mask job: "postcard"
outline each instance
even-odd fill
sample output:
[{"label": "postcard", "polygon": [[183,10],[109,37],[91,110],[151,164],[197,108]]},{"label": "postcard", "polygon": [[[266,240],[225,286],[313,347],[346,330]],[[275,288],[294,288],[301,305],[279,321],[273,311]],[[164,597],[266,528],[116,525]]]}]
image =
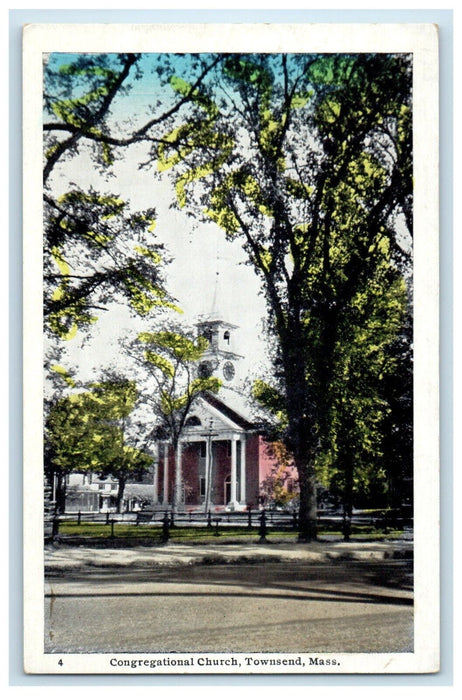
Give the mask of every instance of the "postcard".
[{"label": "postcard", "polygon": [[371,674],[434,673],[439,670],[438,199],[438,27],[427,24],[33,24],[24,26],[24,669],[31,674]]}]

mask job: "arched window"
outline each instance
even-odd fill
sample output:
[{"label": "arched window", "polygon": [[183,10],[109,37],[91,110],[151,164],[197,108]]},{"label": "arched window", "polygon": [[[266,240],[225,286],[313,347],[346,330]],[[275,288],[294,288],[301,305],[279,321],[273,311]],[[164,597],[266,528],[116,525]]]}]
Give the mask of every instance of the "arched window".
[{"label": "arched window", "polygon": [[202,426],[200,419],[196,416],[195,417],[194,415],[186,419],[185,426],[188,427]]},{"label": "arched window", "polygon": [[226,330],[224,333],[223,338],[229,345],[230,339],[230,334],[229,330]]}]

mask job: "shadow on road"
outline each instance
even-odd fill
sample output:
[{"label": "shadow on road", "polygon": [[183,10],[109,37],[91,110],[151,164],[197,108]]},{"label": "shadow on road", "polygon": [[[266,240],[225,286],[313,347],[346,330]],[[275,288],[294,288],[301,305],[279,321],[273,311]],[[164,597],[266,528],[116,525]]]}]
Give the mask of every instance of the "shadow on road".
[{"label": "shadow on road", "polygon": [[[279,600],[295,600],[381,604],[412,606],[412,562],[346,562],[324,565],[279,563],[268,565],[249,564],[236,566],[220,565],[183,566],[153,569],[92,569],[69,577],[50,577],[49,581],[70,581],[74,584],[89,584],[90,591],[69,590],[53,593],[59,597],[91,598],[98,597],[168,597],[179,596],[199,598],[203,597],[272,598]],[[136,584],[156,584],[156,590],[133,590]],[[117,590],[106,589],[115,585]],[[160,588],[164,582],[165,589]]]}]

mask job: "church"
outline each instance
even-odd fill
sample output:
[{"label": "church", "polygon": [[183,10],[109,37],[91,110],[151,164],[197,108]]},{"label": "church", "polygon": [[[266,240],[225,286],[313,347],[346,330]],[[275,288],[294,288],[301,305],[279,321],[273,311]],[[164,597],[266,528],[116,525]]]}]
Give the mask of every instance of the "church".
[{"label": "church", "polygon": [[[276,465],[270,448],[254,428],[245,396],[239,391],[240,365],[242,358],[236,351],[237,327],[212,314],[197,323],[198,335],[205,337],[210,344],[198,364],[197,375],[204,378],[214,375],[222,381],[222,386],[218,394],[206,394],[197,399],[187,418],[180,445],[181,479],[175,479],[175,462],[174,455],[168,443],[160,444],[154,470],[154,502],[165,505],[175,502],[187,509],[199,508],[204,510],[226,508],[232,510],[244,509],[248,505],[255,507],[260,503],[260,485]],[[178,480],[181,484],[179,495],[174,494]]]},{"label": "church", "polygon": [[[213,313],[199,319],[197,325],[197,334],[206,338],[210,344],[198,364],[197,375],[204,378],[214,375],[221,380],[222,386],[217,394],[207,393],[197,398],[185,423],[177,456],[180,466],[178,475],[174,451],[168,441],[160,442],[157,446],[152,477],[152,505],[167,507],[175,504],[179,510],[191,511],[228,510],[241,510],[258,507],[263,502],[262,483],[278,470],[285,470],[287,489],[294,490],[297,478],[295,468],[279,464],[273,449],[256,430],[252,417],[249,401],[240,388],[242,379],[241,362],[243,358],[238,352],[238,327],[221,319],[219,315]],[[127,485],[127,496],[134,489]]]},{"label": "church", "polygon": [[[139,483],[125,485],[124,510],[135,510],[143,506],[156,509],[177,508],[180,512],[236,510],[259,507],[269,496],[263,492],[263,484],[275,473],[284,474],[285,486],[289,492],[296,490],[297,474],[294,467],[280,464],[272,445],[267,443],[257,430],[252,419],[250,403],[241,389],[242,377],[241,362],[244,358],[238,352],[238,327],[221,319],[218,313],[199,318],[197,325],[197,335],[205,337],[210,344],[197,365],[197,375],[204,378],[214,375],[223,382],[218,394],[206,393],[196,399],[186,420],[176,455],[169,440],[159,441],[155,446],[152,471]],[[70,475],[72,482],[65,509],[74,510],[86,509],[106,512],[114,509],[116,480],[87,479],[87,483],[75,484],[77,475]]]}]

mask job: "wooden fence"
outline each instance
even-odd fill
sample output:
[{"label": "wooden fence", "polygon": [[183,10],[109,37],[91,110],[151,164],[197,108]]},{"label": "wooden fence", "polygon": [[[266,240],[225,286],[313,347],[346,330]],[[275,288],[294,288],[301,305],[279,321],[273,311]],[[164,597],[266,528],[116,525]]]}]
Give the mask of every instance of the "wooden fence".
[{"label": "wooden fence", "polygon": [[[87,513],[81,512],[69,514],[55,515],[48,530],[48,539],[71,539],[72,535],[66,533],[67,528],[62,528],[62,524],[77,525],[80,529],[79,538],[85,538],[85,526],[108,525],[107,536],[111,539],[117,538],[121,525],[133,527],[123,528],[123,539],[139,538],[141,528],[146,534],[146,527],[154,529],[149,536],[164,542],[170,539],[174,528],[179,535],[182,528],[195,528],[212,531],[215,536],[230,534],[231,528],[236,535],[236,528],[243,534],[247,531],[256,531],[262,540],[272,533],[295,533],[298,528],[298,518],[296,513],[289,513],[272,510],[249,510],[243,512],[223,511],[206,513],[202,512],[144,511],[120,514],[112,513]],[[404,517],[398,513],[390,511],[359,514],[355,514],[348,525],[349,531],[364,529],[385,531],[412,529],[412,518]],[[328,532],[333,531],[345,532],[345,519],[340,515],[320,513],[318,515],[318,528]]]}]

